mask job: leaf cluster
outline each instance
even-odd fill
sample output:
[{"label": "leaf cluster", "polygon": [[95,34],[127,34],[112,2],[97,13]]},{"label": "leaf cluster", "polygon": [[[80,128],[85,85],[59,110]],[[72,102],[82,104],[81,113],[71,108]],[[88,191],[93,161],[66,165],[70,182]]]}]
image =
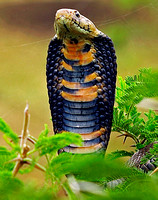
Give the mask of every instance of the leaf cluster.
[{"label": "leaf cluster", "polygon": [[45,130],[41,132],[38,139],[35,144],[35,149],[39,151],[40,151],[40,155],[52,154],[56,153],[59,149],[63,149],[62,148],[71,144],[73,144],[81,146],[82,144],[82,140],[80,135],[79,134],[75,134],[70,132],[64,132],[61,134],[52,135],[48,137],[49,130],[47,125],[45,125]]},{"label": "leaf cluster", "polygon": [[117,105],[114,109],[113,116],[113,121],[112,130],[121,133],[121,136],[125,136],[124,143],[127,137],[131,137],[134,141],[138,149],[142,148],[146,145],[158,140],[158,117],[155,111],[151,110],[145,113],[146,119],[142,117],[142,113],[137,111],[137,105],[143,98],[148,97],[154,97],[158,96],[158,85],[157,83],[158,73],[154,72],[150,69],[141,69],[139,75],[133,77],[129,76],[124,80],[120,76],[119,79],[120,87],[117,87],[116,94],[116,101]]},{"label": "leaf cluster", "polygon": [[139,70],[139,74],[137,75],[131,76],[127,76],[124,81],[122,77],[118,77],[119,81],[120,87],[117,87],[115,100],[116,100],[119,109],[124,109],[127,114],[132,110],[134,106],[138,104],[143,98],[148,97],[157,97],[158,95],[158,81],[157,83],[158,77],[158,72],[153,72],[151,68],[144,68]]}]

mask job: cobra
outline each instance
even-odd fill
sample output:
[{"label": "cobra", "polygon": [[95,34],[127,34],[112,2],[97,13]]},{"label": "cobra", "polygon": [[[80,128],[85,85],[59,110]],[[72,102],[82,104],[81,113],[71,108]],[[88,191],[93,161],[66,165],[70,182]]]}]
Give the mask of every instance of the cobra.
[{"label": "cobra", "polygon": [[55,134],[65,132],[71,132],[80,134],[83,140],[83,146],[79,147],[72,144],[63,148],[61,151],[75,153],[90,153],[104,151],[106,150],[110,136],[112,122],[116,80],[117,67],[115,51],[112,40],[106,35],[97,29],[91,21],[82,15],[77,10],[69,9],[61,9],[56,12],[54,27],[55,27],[56,34],[49,44],[46,70],[49,101],[54,130]]}]

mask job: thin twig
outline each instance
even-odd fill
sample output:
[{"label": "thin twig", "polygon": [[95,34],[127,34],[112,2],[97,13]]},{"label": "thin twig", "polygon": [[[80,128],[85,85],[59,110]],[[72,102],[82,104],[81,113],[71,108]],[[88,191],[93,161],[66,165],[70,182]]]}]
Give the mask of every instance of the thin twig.
[{"label": "thin twig", "polygon": [[158,172],[158,167],[153,171],[152,172],[150,175],[151,177],[154,173]]},{"label": "thin twig", "polygon": [[127,131],[122,129],[118,126],[115,125],[116,129],[117,128],[116,132],[118,132],[122,134],[116,137],[118,137],[125,136],[130,137],[134,140],[136,144],[139,143],[139,139],[133,134]]},{"label": "thin twig", "polygon": [[[132,138],[135,142],[136,144],[140,142],[139,141],[137,137],[130,133],[126,131],[123,131],[126,133],[122,133],[122,131],[120,131],[118,132],[122,134],[117,136],[118,137],[123,137],[121,136],[128,137]],[[123,143],[124,143],[124,142],[123,141]]]},{"label": "thin twig", "polygon": [[[27,136],[27,140],[31,142],[33,144],[35,144],[37,142],[34,140],[29,136],[28,138]],[[21,139],[22,137],[22,135],[19,135],[18,138]]]},{"label": "thin twig", "polygon": [[24,144],[26,144],[26,141],[28,136],[28,132],[29,120],[30,116],[28,112],[28,104],[27,102],[24,112],[24,122],[22,132],[20,143],[20,147],[23,149]]},{"label": "thin twig", "polygon": [[24,163],[20,161],[17,161],[14,168],[12,172],[13,176],[17,176],[16,175],[21,167],[22,167]]},{"label": "thin twig", "polygon": [[[34,167],[35,165],[35,169],[36,168],[44,172],[46,171],[46,168],[39,164],[40,163],[35,163]],[[31,165],[32,161],[33,163],[32,159],[28,158],[26,158],[23,160],[26,164]]]},{"label": "thin twig", "polygon": [[26,145],[27,138],[28,134],[28,130],[29,118],[28,108],[28,104],[27,104],[24,111],[24,123],[23,127],[22,132],[20,143],[21,150],[21,154],[18,154],[17,158],[18,158],[16,162],[15,166],[12,172],[13,176],[15,176],[18,172],[19,170],[23,165],[24,164],[23,159],[26,158],[27,154],[30,149],[28,145]]},{"label": "thin twig", "polygon": [[[23,126],[22,133],[19,137],[20,139],[20,143],[21,153],[18,154],[17,158],[14,159],[8,162],[16,162],[15,166],[12,172],[13,176],[15,176],[18,172],[21,167],[25,164],[31,165],[32,161],[33,163],[32,159],[28,158],[27,156],[30,154],[35,152],[37,150],[33,149],[34,150],[30,151],[30,147],[26,144],[27,140],[33,143],[34,145],[36,142],[36,138],[33,137],[29,135],[28,127],[29,125],[30,115],[28,111],[28,104],[27,104],[24,110],[24,121]],[[34,167],[40,170],[45,172],[46,170],[43,166],[38,163],[35,163]]]}]

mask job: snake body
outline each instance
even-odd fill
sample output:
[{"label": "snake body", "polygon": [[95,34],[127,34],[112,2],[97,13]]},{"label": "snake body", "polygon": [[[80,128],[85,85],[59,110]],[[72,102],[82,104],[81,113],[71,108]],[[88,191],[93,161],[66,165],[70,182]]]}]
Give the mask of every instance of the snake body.
[{"label": "snake body", "polygon": [[[96,152],[105,151],[107,147],[111,130],[115,92],[117,68],[115,51],[112,40],[106,35],[97,29],[93,23],[88,19],[80,14],[77,10],[69,9],[61,9],[56,12],[54,27],[55,27],[56,34],[49,44],[46,69],[48,94],[51,113],[52,117],[54,132],[57,133],[68,132],[79,133],[83,140],[83,146],[79,147],[72,144],[63,148],[60,151],[85,154]],[[146,172],[155,169],[154,159],[149,160],[146,164],[142,165],[141,162],[141,158],[148,153],[153,146],[153,143],[136,152],[130,159],[128,165],[143,169]],[[114,181],[115,183],[119,181]]]},{"label": "snake body", "polygon": [[107,147],[110,135],[112,122],[115,88],[117,69],[115,50],[111,39],[96,28],[94,24],[88,19],[80,14],[77,10],[69,9],[61,9],[57,11],[55,18],[55,26],[56,34],[49,44],[47,60],[47,84],[50,107],[54,130],[55,133],[68,132],[79,133],[83,140],[83,147],[74,146],[73,144],[63,148],[61,151],[76,153],[90,153],[103,150],[104,151]]}]

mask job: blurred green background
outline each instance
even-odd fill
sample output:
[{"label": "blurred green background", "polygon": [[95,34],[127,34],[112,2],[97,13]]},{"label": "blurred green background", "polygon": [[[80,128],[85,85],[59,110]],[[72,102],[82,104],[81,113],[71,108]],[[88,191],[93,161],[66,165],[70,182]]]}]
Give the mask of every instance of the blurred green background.
[{"label": "blurred green background", "polygon": [[[115,46],[118,59],[118,75],[123,77],[137,73],[139,68],[144,67],[148,67],[157,68],[158,46],[158,1],[152,0],[81,0],[68,1],[64,0],[57,1],[53,0],[11,0],[0,0],[0,116],[12,127],[14,131],[20,134],[21,132],[23,120],[23,110],[27,101],[30,106],[31,119],[30,126],[30,133],[37,137],[39,133],[44,127],[44,123],[47,123],[52,130],[52,124],[50,120],[50,113],[46,85],[45,67],[46,63],[47,49],[50,40],[54,35],[54,31],[53,27],[55,12],[61,8],[73,8],[79,10],[80,13],[92,20],[99,29],[113,39]],[[129,148],[130,140],[122,147],[122,138],[117,139],[115,133],[112,133],[108,151],[125,148]]]}]

